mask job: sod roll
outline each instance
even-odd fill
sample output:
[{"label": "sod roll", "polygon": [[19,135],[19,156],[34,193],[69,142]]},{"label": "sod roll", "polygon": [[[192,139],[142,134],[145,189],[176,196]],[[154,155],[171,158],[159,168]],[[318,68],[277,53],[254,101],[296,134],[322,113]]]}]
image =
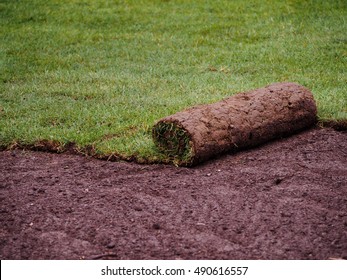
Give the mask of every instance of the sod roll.
[{"label": "sod roll", "polygon": [[312,93],[306,88],[296,83],[276,83],[263,88],[237,94],[216,103],[196,106],[169,116],[165,117],[157,122],[152,129],[153,140],[157,147],[168,156],[173,163],[180,166],[192,166],[223,153],[245,148],[256,146],[273,139],[286,136],[302,130],[315,124],[317,111],[315,102]]}]

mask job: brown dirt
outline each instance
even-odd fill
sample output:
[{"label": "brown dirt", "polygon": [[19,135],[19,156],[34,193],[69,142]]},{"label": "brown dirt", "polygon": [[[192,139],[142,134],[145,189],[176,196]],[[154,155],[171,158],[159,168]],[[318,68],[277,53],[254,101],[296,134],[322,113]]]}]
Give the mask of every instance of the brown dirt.
[{"label": "brown dirt", "polygon": [[315,128],[292,137],[267,144],[259,148],[228,155],[191,169],[162,165],[140,165],[133,163],[103,161],[71,154],[57,154],[16,150],[0,152],[0,259],[211,259],[314,259],[347,258],[347,133]]}]

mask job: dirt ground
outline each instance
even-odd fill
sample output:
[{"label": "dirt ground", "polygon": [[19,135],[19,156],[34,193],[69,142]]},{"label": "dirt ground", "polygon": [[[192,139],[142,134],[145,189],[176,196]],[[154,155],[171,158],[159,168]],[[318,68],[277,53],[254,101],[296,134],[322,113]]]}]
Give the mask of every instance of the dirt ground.
[{"label": "dirt ground", "polygon": [[224,156],[193,168],[181,168],[165,165],[140,165],[133,163],[103,161],[71,154],[57,154],[17,150],[0,152],[0,259],[336,259],[347,259],[347,132],[315,128],[289,138],[269,143],[258,148]]}]

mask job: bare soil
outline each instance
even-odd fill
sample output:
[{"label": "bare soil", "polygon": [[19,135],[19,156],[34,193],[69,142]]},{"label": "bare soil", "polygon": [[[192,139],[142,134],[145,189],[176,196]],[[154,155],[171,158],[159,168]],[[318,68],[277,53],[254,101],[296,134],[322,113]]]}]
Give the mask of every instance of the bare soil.
[{"label": "bare soil", "polygon": [[289,138],[269,143],[257,148],[227,155],[193,168],[182,168],[166,165],[142,165],[124,162],[110,162],[66,153],[58,154],[17,150],[0,152],[0,259],[314,259],[347,258],[347,132],[315,128]]}]

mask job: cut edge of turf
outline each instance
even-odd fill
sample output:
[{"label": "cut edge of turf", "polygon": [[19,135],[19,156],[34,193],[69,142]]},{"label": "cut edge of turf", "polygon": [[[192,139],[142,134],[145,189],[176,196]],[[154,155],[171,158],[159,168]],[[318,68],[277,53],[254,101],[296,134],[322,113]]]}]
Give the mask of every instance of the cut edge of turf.
[{"label": "cut edge of turf", "polygon": [[332,128],[337,131],[347,131],[347,119],[337,120],[321,119],[323,120],[319,120],[317,126],[321,128]]},{"label": "cut edge of turf", "polygon": [[48,140],[43,139],[34,142],[36,143],[29,144],[15,141],[7,146],[3,145],[0,145],[0,151],[7,151],[16,150],[44,152],[59,154],[65,153],[66,154],[71,154],[91,157],[102,160],[113,161],[121,161],[134,162],[142,164],[169,163],[164,159],[162,160],[145,158],[137,155],[126,155],[114,152],[115,153],[102,154],[96,150],[94,145],[87,145],[82,147],[73,142],[62,143],[58,141],[52,140]]},{"label": "cut edge of turf", "polygon": [[[6,146],[0,144],[0,151],[23,150],[45,152],[59,154],[63,153],[68,154],[78,155],[91,157],[100,160],[113,161],[111,162],[119,161],[134,162],[140,164],[171,164],[182,167],[188,167],[193,165],[194,153],[193,144],[190,139],[188,132],[178,124],[173,124],[171,121],[166,123],[161,123],[156,130],[154,125],[152,132],[153,134],[162,133],[170,126],[172,137],[176,137],[180,134],[184,133],[184,141],[180,144],[184,143],[185,147],[178,147],[182,150],[180,156],[178,156],[173,153],[167,154],[165,150],[165,141],[160,141],[164,146],[156,146],[159,150],[164,149],[160,152],[165,152],[165,157],[158,157],[148,158],[136,154],[130,155],[126,155],[115,152],[106,154],[103,154],[97,151],[94,145],[87,145],[82,147],[73,142],[62,143],[58,141],[52,140],[41,139],[32,144],[24,143],[15,141]],[[347,131],[347,119],[337,120],[322,119],[317,122],[315,127],[321,129],[331,128],[337,131],[343,132]],[[158,138],[153,136],[153,140]]]}]

